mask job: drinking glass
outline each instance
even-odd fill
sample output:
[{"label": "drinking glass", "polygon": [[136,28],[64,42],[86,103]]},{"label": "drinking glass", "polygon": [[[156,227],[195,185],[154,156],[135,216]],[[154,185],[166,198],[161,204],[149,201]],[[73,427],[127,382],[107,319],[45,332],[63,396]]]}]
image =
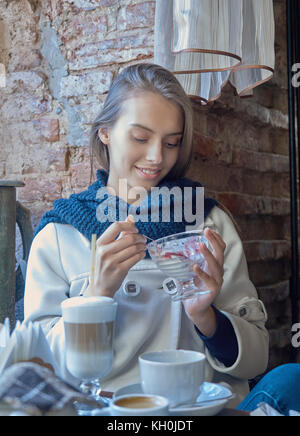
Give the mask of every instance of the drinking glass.
[{"label": "drinking glass", "polygon": [[209,293],[210,291],[206,289],[202,281],[199,286],[195,286],[194,279],[196,275],[193,270],[193,265],[197,263],[203,271],[207,272],[207,263],[204,256],[200,251],[200,244],[204,243],[211,252],[212,249],[202,230],[194,230],[196,231],[185,232],[176,234],[161,238],[147,244],[148,251],[152,259],[163,273],[169,276],[163,283],[163,287],[166,293],[168,293],[174,301],[178,301]]},{"label": "drinking glass", "polygon": [[[113,299],[106,297],[75,297],[64,301],[61,306],[65,332],[65,351],[66,367],[70,373],[81,381],[80,387],[81,391],[99,403],[99,409],[107,406],[107,401],[100,397],[101,387],[100,380],[110,372],[113,362],[113,347],[114,325],[116,316],[117,304]],[[75,406],[79,415],[86,416],[93,414],[94,407],[87,405],[76,403]]]}]

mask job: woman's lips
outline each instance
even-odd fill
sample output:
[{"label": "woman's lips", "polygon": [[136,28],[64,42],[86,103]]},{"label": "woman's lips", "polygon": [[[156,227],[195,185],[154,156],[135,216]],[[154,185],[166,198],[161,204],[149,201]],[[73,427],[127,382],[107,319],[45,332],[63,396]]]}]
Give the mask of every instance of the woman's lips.
[{"label": "woman's lips", "polygon": [[155,173],[151,174],[152,173],[146,173],[142,171],[143,170],[138,167],[136,167],[136,169],[140,177],[147,180],[152,180],[158,177],[161,172],[161,170],[159,170]]}]

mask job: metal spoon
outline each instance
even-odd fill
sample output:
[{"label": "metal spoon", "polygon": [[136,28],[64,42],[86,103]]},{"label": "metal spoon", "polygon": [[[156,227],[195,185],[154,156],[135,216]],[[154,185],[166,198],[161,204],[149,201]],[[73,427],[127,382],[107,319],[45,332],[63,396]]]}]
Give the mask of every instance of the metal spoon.
[{"label": "metal spoon", "polygon": [[170,405],[171,410],[172,409],[179,408],[191,408],[195,407],[202,406],[208,403],[215,402],[223,400],[230,400],[234,398],[237,395],[233,394],[232,395],[228,395],[216,398],[212,398],[205,400],[197,401],[193,402],[189,402],[175,403]]},{"label": "metal spoon", "polygon": [[143,234],[141,235],[148,239],[152,242],[155,242],[155,240]]}]

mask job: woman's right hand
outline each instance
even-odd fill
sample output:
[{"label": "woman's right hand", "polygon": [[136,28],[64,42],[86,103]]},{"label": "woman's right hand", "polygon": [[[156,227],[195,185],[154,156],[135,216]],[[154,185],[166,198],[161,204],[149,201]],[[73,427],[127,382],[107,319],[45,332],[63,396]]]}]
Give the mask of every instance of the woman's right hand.
[{"label": "woman's right hand", "polygon": [[[107,296],[113,298],[114,294],[118,291],[129,271],[136,263],[145,257],[146,253],[146,238],[139,233],[133,221],[129,222],[128,219],[124,222],[115,222],[105,231],[97,241],[96,248],[94,296]],[[91,296],[91,291],[89,287],[85,293],[85,296]],[[118,239],[115,239],[120,235]]]}]

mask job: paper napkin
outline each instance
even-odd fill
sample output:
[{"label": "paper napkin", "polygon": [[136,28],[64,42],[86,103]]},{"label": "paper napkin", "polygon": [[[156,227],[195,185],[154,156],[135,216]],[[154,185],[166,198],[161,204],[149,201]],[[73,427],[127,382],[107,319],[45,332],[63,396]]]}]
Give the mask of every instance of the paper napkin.
[{"label": "paper napkin", "polygon": [[11,365],[18,362],[27,361],[37,358],[40,359],[47,364],[51,365],[56,373],[58,373],[58,369],[54,357],[47,340],[40,325],[37,323],[21,323],[19,321],[10,336],[9,331],[9,321],[7,319],[0,330],[0,374]]}]

